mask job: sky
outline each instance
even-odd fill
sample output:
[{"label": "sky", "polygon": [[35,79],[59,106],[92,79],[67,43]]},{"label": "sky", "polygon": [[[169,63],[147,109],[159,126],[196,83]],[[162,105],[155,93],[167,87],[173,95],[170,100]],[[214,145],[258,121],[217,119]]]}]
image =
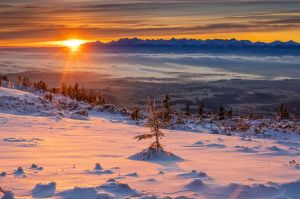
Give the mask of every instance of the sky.
[{"label": "sky", "polygon": [[0,46],[42,46],[53,45],[57,41],[76,38],[93,41],[98,40],[106,42],[126,37],[137,37],[147,39],[191,38],[200,39],[231,39],[231,38],[270,42],[276,40],[288,41],[292,40],[300,42],[300,0],[230,0],[109,0],[25,0],[0,0]]}]

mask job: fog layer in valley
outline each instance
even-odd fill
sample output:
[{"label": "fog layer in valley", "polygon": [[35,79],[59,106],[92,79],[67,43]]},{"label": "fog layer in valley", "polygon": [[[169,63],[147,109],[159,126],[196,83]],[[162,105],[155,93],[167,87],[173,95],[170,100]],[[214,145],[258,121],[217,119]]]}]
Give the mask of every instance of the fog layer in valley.
[{"label": "fog layer in valley", "polygon": [[136,103],[143,104],[148,96],[160,99],[165,94],[170,94],[172,98],[172,103],[180,108],[183,104],[188,102],[192,104],[192,108],[196,108],[197,102],[204,100],[208,108],[212,110],[220,104],[239,109],[250,111],[254,106],[258,110],[266,112],[273,112],[280,102],[287,103],[292,112],[298,112],[300,97],[300,56],[273,56],[251,55],[209,54],[192,53],[186,54],[168,53],[159,53],[155,54],[147,53],[84,53],[70,54],[66,52],[47,52],[2,50],[0,56],[0,66],[2,74],[9,74],[10,78],[15,79],[18,75],[27,76],[33,81],[44,80],[52,87],[58,87],[61,83],[72,84],[76,82],[88,89],[101,89],[109,101],[122,105],[132,105]]}]

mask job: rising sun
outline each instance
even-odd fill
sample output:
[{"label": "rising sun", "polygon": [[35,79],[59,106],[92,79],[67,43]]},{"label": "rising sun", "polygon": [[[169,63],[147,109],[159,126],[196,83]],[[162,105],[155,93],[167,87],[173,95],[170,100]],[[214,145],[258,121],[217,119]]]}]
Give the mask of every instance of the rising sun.
[{"label": "rising sun", "polygon": [[68,39],[70,40],[66,40],[62,42],[63,45],[69,47],[72,52],[76,52],[82,44],[86,43],[86,41],[85,40],[75,39]]}]

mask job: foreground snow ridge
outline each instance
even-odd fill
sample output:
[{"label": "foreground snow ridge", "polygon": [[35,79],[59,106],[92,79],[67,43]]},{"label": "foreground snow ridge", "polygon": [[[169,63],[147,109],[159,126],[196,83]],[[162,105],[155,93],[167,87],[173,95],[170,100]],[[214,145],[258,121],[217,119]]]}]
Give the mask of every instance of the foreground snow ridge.
[{"label": "foreground snow ridge", "polygon": [[[235,198],[247,199],[266,198],[298,198],[300,193],[299,187],[300,185],[300,181],[291,182],[291,183],[278,184],[274,183],[246,185],[233,183],[222,186],[218,186],[206,184],[203,180],[197,178],[192,180],[186,185],[182,189],[180,192],[183,193],[190,191],[195,193],[190,197],[181,196],[175,197],[176,199],[185,198],[207,198],[212,199]],[[51,182],[47,184],[37,184],[32,191],[32,198],[47,198],[56,196],[60,198],[71,199],[97,199],[101,198],[106,199],[131,198],[152,198],[150,199],[169,198],[149,194],[138,191],[132,188],[127,184],[121,183],[113,179],[110,179],[102,185],[94,187],[76,187],[71,189],[56,193],[56,182]],[[3,199],[14,199],[14,194],[10,191],[0,190],[4,194]]]},{"label": "foreground snow ridge", "polygon": [[71,198],[78,199],[82,198],[93,199],[100,198],[107,199],[124,198],[128,198],[141,196],[141,194],[137,191],[133,189],[127,184],[120,183],[114,180],[115,179],[110,179],[104,184],[100,186],[96,187],[92,187],[86,188],[76,187],[73,189],[62,192],[57,194],[57,196],[60,196],[64,198]]},{"label": "foreground snow ridge", "polygon": [[[132,138],[138,135],[147,133],[150,129],[134,125],[123,116],[93,110],[89,112],[89,117],[85,119],[72,119],[71,115],[79,109],[84,108],[84,104],[75,104],[75,111],[72,107],[62,110],[54,103],[50,105],[45,102],[37,95],[31,96],[26,93],[16,93],[12,88],[0,96],[0,125],[0,199],[25,198],[104,199],[134,198],[149,199],[171,198],[182,199],[225,199],[229,198],[244,199],[270,198],[275,199],[299,199],[300,193],[300,134],[268,131],[265,135],[257,136],[244,132],[228,136],[220,134],[212,134],[213,129],[210,125],[192,124],[191,128],[200,130],[194,132],[165,129],[164,150],[143,149],[147,145],[147,140],[138,143]],[[43,111],[55,114],[43,114],[37,111],[37,105]],[[26,108],[22,107],[26,104],[30,105]],[[80,117],[85,115],[80,113]]]}]

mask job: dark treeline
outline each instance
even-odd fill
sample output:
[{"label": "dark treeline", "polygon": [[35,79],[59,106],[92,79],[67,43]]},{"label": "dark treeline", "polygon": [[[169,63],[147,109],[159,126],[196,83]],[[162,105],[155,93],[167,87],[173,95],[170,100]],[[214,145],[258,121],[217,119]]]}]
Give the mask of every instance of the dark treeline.
[{"label": "dark treeline", "polygon": [[28,77],[24,77],[18,76],[17,79],[16,84],[15,84],[10,81],[9,80],[6,75],[0,75],[0,82],[2,85],[2,81],[8,82],[8,84],[10,84],[19,89],[26,90],[30,90],[32,89],[36,91],[43,92],[48,92],[45,96],[45,98],[51,101],[53,98],[52,94],[61,94],[72,99],[76,99],[78,101],[82,101],[88,103],[92,105],[101,105],[105,104],[105,100],[100,91],[101,90],[93,91],[94,90],[88,91],[83,87],[79,87],[78,82],[73,85],[65,85],[63,82],[60,87],[61,88],[48,88],[48,87],[47,83],[41,80],[36,82],[31,82],[29,78]]},{"label": "dark treeline", "polygon": [[[88,103],[92,105],[102,105],[106,103],[105,99],[99,90],[91,90],[89,91],[82,87],[81,88],[77,82],[73,85],[67,85],[63,82],[59,88],[48,88],[47,83],[43,81],[31,82],[28,77],[17,76],[16,86],[11,82],[6,75],[0,75],[0,85],[2,85],[2,81],[7,82],[13,85],[19,89],[25,90],[32,89],[41,92],[49,92],[45,95],[45,99],[52,100],[53,98],[52,94],[60,94],[67,97]],[[164,124],[168,124],[172,118],[172,115],[178,115],[186,117],[190,117],[207,118],[213,115],[215,119],[222,120],[229,118],[232,118],[235,114],[231,108],[227,110],[221,103],[215,112],[207,112],[205,109],[205,104],[202,100],[198,105],[198,109],[196,114],[192,114],[190,103],[187,103],[182,111],[176,111],[172,109],[169,95],[165,95],[160,104],[161,106],[156,109],[160,109],[159,113],[159,117],[161,117]],[[289,119],[290,115],[287,108],[284,104],[280,104],[276,115],[278,119]],[[135,105],[131,110],[130,117],[133,120],[139,120],[142,116],[142,109]],[[246,116],[250,119],[256,119],[263,118],[262,114],[250,114]]]},{"label": "dark treeline", "polygon": [[[237,112],[234,112],[232,108],[226,108],[221,104],[217,107],[215,111],[211,112],[212,111],[206,111],[204,101],[200,101],[198,105],[198,109],[196,113],[193,114],[191,108],[190,103],[186,103],[182,110],[183,111],[177,111],[172,108],[171,103],[171,99],[169,95],[165,95],[160,104],[157,108],[158,113],[159,111],[159,116],[161,119],[163,124],[168,125],[168,124],[174,115],[180,116],[182,118],[200,118],[198,119],[212,118],[218,120],[232,119],[235,115],[243,118],[254,119],[261,119],[265,117],[261,114],[257,113],[258,114],[246,114],[242,115]],[[287,108],[284,104],[280,104],[278,111],[276,115],[278,119],[291,119],[289,112]],[[143,110],[136,106],[131,109],[130,119],[137,120],[141,119],[141,111]],[[295,114],[295,118],[297,117]]]}]

